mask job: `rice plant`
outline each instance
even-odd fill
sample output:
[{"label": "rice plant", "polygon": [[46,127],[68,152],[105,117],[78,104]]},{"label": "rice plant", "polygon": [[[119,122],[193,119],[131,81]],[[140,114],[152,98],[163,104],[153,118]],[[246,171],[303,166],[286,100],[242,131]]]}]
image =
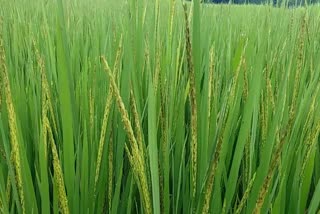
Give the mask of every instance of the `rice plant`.
[{"label": "rice plant", "polygon": [[289,9],[284,7],[276,8],[269,5],[224,5],[202,4],[200,0],[189,2],[178,0],[153,1],[141,0],[102,1],[98,0],[49,0],[17,1],[1,1],[0,16],[0,213],[249,213],[320,213],[320,153],[318,136],[320,131],[320,31],[320,11],[317,5]]}]

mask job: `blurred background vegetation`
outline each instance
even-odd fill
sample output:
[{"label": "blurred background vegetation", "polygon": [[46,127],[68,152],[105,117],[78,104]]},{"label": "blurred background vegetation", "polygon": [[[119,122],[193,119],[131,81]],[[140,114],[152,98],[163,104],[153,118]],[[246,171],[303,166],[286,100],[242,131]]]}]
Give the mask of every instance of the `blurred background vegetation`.
[{"label": "blurred background vegetation", "polygon": [[[204,3],[221,3],[225,4],[229,3],[238,4],[271,4],[275,6],[285,6],[290,7],[299,6],[303,6],[311,4],[316,4],[320,2],[317,0],[203,0]],[[193,0],[189,0],[187,1],[191,1]]]}]

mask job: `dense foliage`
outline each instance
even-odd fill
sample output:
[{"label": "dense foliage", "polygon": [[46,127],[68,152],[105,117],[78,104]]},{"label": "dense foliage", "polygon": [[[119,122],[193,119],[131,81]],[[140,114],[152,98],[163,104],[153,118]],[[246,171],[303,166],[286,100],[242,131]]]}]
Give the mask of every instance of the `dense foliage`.
[{"label": "dense foliage", "polygon": [[277,8],[270,6],[247,6],[202,4],[197,0],[183,8],[181,1],[112,0],[66,0],[1,1],[0,14],[0,213],[226,213],[315,213],[319,210],[320,194],[320,154],[318,137],[320,129],[320,42],[320,10],[317,6],[293,9]]},{"label": "dense foliage", "polygon": [[[279,7],[296,7],[310,5],[317,4],[320,2],[317,0],[203,0],[200,2],[205,3],[212,3],[221,4],[219,3],[228,4],[256,4],[271,5]],[[191,0],[186,0],[189,1],[193,1]]]}]

